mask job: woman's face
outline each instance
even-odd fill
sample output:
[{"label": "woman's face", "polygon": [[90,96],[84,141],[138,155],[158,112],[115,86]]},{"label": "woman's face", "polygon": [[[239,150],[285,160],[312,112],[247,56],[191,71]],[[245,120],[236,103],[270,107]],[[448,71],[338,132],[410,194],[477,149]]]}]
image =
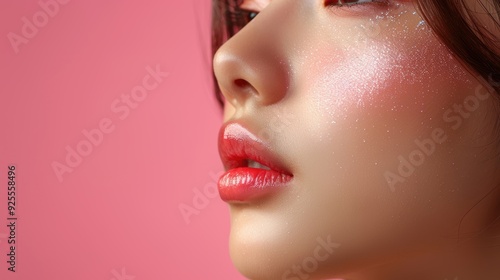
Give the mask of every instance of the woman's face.
[{"label": "woman's face", "polygon": [[[256,199],[229,201],[231,213],[230,251],[234,263],[243,274],[252,279],[310,279],[316,277],[338,277],[385,262],[393,261],[395,256],[410,256],[455,244],[458,232],[465,235],[477,231],[489,222],[495,201],[484,200],[480,207],[473,206],[498,184],[498,162],[494,156],[495,146],[493,97],[485,86],[462,66],[439,41],[422,19],[412,1],[343,1],[361,3],[354,6],[338,6],[339,1],[311,0],[245,0],[240,7],[261,13],[220,48],[214,57],[214,70],[225,99],[224,121],[247,130],[267,147],[293,178],[285,185]],[[221,134],[232,132],[228,129]]]}]

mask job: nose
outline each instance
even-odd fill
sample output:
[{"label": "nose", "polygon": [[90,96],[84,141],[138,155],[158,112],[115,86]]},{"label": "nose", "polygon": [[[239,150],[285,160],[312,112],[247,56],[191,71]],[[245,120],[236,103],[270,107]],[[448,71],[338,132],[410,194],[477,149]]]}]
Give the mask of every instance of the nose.
[{"label": "nose", "polygon": [[264,106],[276,103],[285,97],[289,88],[289,64],[287,60],[285,43],[280,33],[278,21],[281,19],[271,11],[267,12],[268,7],[255,18],[246,26],[219,48],[214,57],[213,61],[214,73],[221,91],[224,96],[237,110],[253,103],[252,106]]}]

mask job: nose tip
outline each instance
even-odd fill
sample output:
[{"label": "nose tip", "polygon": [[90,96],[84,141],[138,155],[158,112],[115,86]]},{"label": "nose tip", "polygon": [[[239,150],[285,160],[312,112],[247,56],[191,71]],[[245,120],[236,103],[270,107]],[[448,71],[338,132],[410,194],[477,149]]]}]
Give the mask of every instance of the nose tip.
[{"label": "nose tip", "polygon": [[252,74],[241,68],[246,63],[234,55],[223,52],[220,48],[214,57],[214,72],[221,90],[226,100],[235,106],[241,106],[250,98],[259,98],[259,92],[249,81]]},{"label": "nose tip", "polygon": [[251,30],[243,30],[225,43],[215,54],[213,61],[214,73],[221,91],[225,98],[236,107],[244,106],[250,101],[255,102],[261,105],[269,105],[277,102],[285,96],[288,89],[288,70],[284,61],[283,50],[280,50],[282,44],[276,41],[270,40],[269,36],[262,32],[254,32],[259,28],[256,23]]}]

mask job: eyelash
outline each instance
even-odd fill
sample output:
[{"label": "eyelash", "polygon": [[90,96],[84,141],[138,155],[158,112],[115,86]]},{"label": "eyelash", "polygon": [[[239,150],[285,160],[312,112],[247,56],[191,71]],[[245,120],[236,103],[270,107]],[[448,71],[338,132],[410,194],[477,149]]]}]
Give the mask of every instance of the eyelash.
[{"label": "eyelash", "polygon": [[[235,29],[237,29],[233,31],[236,32],[240,30],[254,18],[259,14],[259,12],[251,11],[240,8],[238,4],[235,7],[227,11],[230,22]],[[387,5],[392,0],[325,0],[325,6],[330,6],[329,8],[333,9],[338,8],[345,8],[349,9],[359,5],[377,4],[380,5]]]},{"label": "eyelash", "polygon": [[[325,0],[325,5],[329,6],[338,7],[352,7],[358,5],[369,4],[373,3],[374,4],[387,4],[389,0],[357,0],[359,1],[353,0]],[[332,3],[332,2],[336,2],[337,3]]]}]

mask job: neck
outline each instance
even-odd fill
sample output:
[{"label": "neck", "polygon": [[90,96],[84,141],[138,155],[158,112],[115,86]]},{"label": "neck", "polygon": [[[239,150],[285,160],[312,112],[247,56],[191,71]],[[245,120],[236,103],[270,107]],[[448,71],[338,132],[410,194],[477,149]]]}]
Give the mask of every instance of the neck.
[{"label": "neck", "polygon": [[475,279],[481,280],[500,279],[500,232],[500,219],[487,230],[474,238],[469,238],[458,243],[455,241],[446,245],[434,246],[411,253],[405,256],[401,256],[376,267],[371,268],[358,273],[348,275],[344,280],[399,280],[403,279],[408,280],[452,280]]}]

